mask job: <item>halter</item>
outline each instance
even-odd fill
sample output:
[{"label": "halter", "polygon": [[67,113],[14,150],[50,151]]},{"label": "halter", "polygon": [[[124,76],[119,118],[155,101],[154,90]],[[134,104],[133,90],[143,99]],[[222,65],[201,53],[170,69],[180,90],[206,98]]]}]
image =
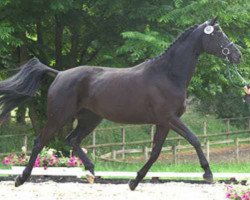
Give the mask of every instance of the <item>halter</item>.
[{"label": "halter", "polygon": [[[242,76],[239,72],[237,66],[233,64],[230,64],[229,59],[229,57],[228,57],[231,53],[229,47],[235,43],[231,42],[228,42],[228,43],[224,45],[220,45],[222,55],[224,55],[226,60],[229,64],[228,65],[228,78],[232,83],[235,86],[241,88],[246,86],[250,88],[250,84],[247,83],[247,82]],[[240,85],[236,85],[232,82],[231,71],[230,73],[230,68],[232,68],[234,73],[241,79],[243,85],[239,86]],[[207,24],[207,27],[205,27],[204,32],[205,34],[210,35],[210,33],[213,37],[214,33],[214,29],[213,26]]]}]

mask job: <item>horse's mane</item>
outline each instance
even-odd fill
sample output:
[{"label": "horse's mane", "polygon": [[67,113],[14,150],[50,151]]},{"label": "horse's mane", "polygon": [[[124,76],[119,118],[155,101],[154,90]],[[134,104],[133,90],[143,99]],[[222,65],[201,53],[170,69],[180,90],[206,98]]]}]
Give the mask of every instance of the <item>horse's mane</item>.
[{"label": "horse's mane", "polygon": [[197,23],[196,25],[194,25],[188,28],[176,38],[176,40],[172,42],[169,46],[165,51],[164,53],[167,53],[177,42],[181,42],[187,38],[193,31],[194,30],[198,27]]},{"label": "horse's mane", "polygon": [[147,61],[153,61],[158,58],[162,57],[162,56],[167,54],[175,45],[176,44],[183,41],[184,40],[200,25],[196,24],[192,26],[183,31],[168,47],[163,53]]}]

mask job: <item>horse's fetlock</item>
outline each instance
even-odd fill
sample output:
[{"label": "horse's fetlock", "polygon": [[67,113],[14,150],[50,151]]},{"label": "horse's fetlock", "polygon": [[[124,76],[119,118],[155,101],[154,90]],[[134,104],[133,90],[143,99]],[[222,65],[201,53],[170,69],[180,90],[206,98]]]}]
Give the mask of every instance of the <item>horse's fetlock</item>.
[{"label": "horse's fetlock", "polygon": [[202,164],[202,167],[205,171],[209,170],[211,172],[209,164],[206,160],[205,163]]}]

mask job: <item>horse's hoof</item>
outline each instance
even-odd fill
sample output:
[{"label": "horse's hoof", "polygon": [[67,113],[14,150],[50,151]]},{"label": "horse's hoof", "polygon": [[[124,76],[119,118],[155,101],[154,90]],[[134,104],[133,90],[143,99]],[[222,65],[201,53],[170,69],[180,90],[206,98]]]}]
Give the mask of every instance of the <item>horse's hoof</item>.
[{"label": "horse's hoof", "polygon": [[208,174],[207,176],[206,172],[203,176],[203,178],[206,182],[210,183],[214,183],[213,175],[212,174]]},{"label": "horse's hoof", "polygon": [[15,180],[15,187],[19,187],[20,186],[23,184],[23,181],[22,181],[20,176],[18,176]]},{"label": "horse's hoof", "polygon": [[95,179],[95,176],[89,171],[87,171],[86,176],[87,181],[91,184],[93,184]]},{"label": "horse's hoof", "polygon": [[130,180],[128,184],[129,184],[129,187],[131,191],[134,191],[138,184],[138,183],[135,182],[135,180]]}]

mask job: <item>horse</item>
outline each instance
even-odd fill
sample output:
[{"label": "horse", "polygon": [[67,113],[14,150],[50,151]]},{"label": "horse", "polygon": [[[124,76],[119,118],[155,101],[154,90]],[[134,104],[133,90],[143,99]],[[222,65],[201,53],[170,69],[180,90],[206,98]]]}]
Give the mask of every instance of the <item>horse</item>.
[{"label": "horse", "polygon": [[34,163],[39,153],[43,148],[66,123],[74,119],[78,121],[76,128],[66,137],[66,141],[77,153],[89,175],[94,179],[94,165],[80,146],[82,140],[94,130],[103,118],[116,122],[127,124],[154,124],[156,128],[153,140],[152,152],[147,162],[138,172],[136,178],[129,182],[130,189],[134,190],[157,159],[161,151],[164,142],[171,129],[186,139],[196,150],[200,164],[204,171],[203,177],[206,181],[213,182],[213,176],[208,162],[202,150],[201,145],[196,135],[189,130],[180,118],[185,111],[187,88],[195,71],[196,64],[200,55],[205,52],[227,60],[232,63],[239,63],[241,59],[241,53],[234,43],[230,41],[217,22],[217,17],[203,23],[194,25],[186,30],[160,55],[135,66],[127,68],[112,68],[96,66],[81,66],[62,71],[58,71],[43,64],[35,57],[22,66],[19,72],[10,78],[0,82],[0,104],[2,109],[1,118],[18,105],[26,101],[35,95],[43,78],[48,75],[55,78],[48,91],[47,100],[47,122],[35,140],[29,161],[22,174],[15,179],[15,186],[17,187],[23,184],[31,174]]}]

